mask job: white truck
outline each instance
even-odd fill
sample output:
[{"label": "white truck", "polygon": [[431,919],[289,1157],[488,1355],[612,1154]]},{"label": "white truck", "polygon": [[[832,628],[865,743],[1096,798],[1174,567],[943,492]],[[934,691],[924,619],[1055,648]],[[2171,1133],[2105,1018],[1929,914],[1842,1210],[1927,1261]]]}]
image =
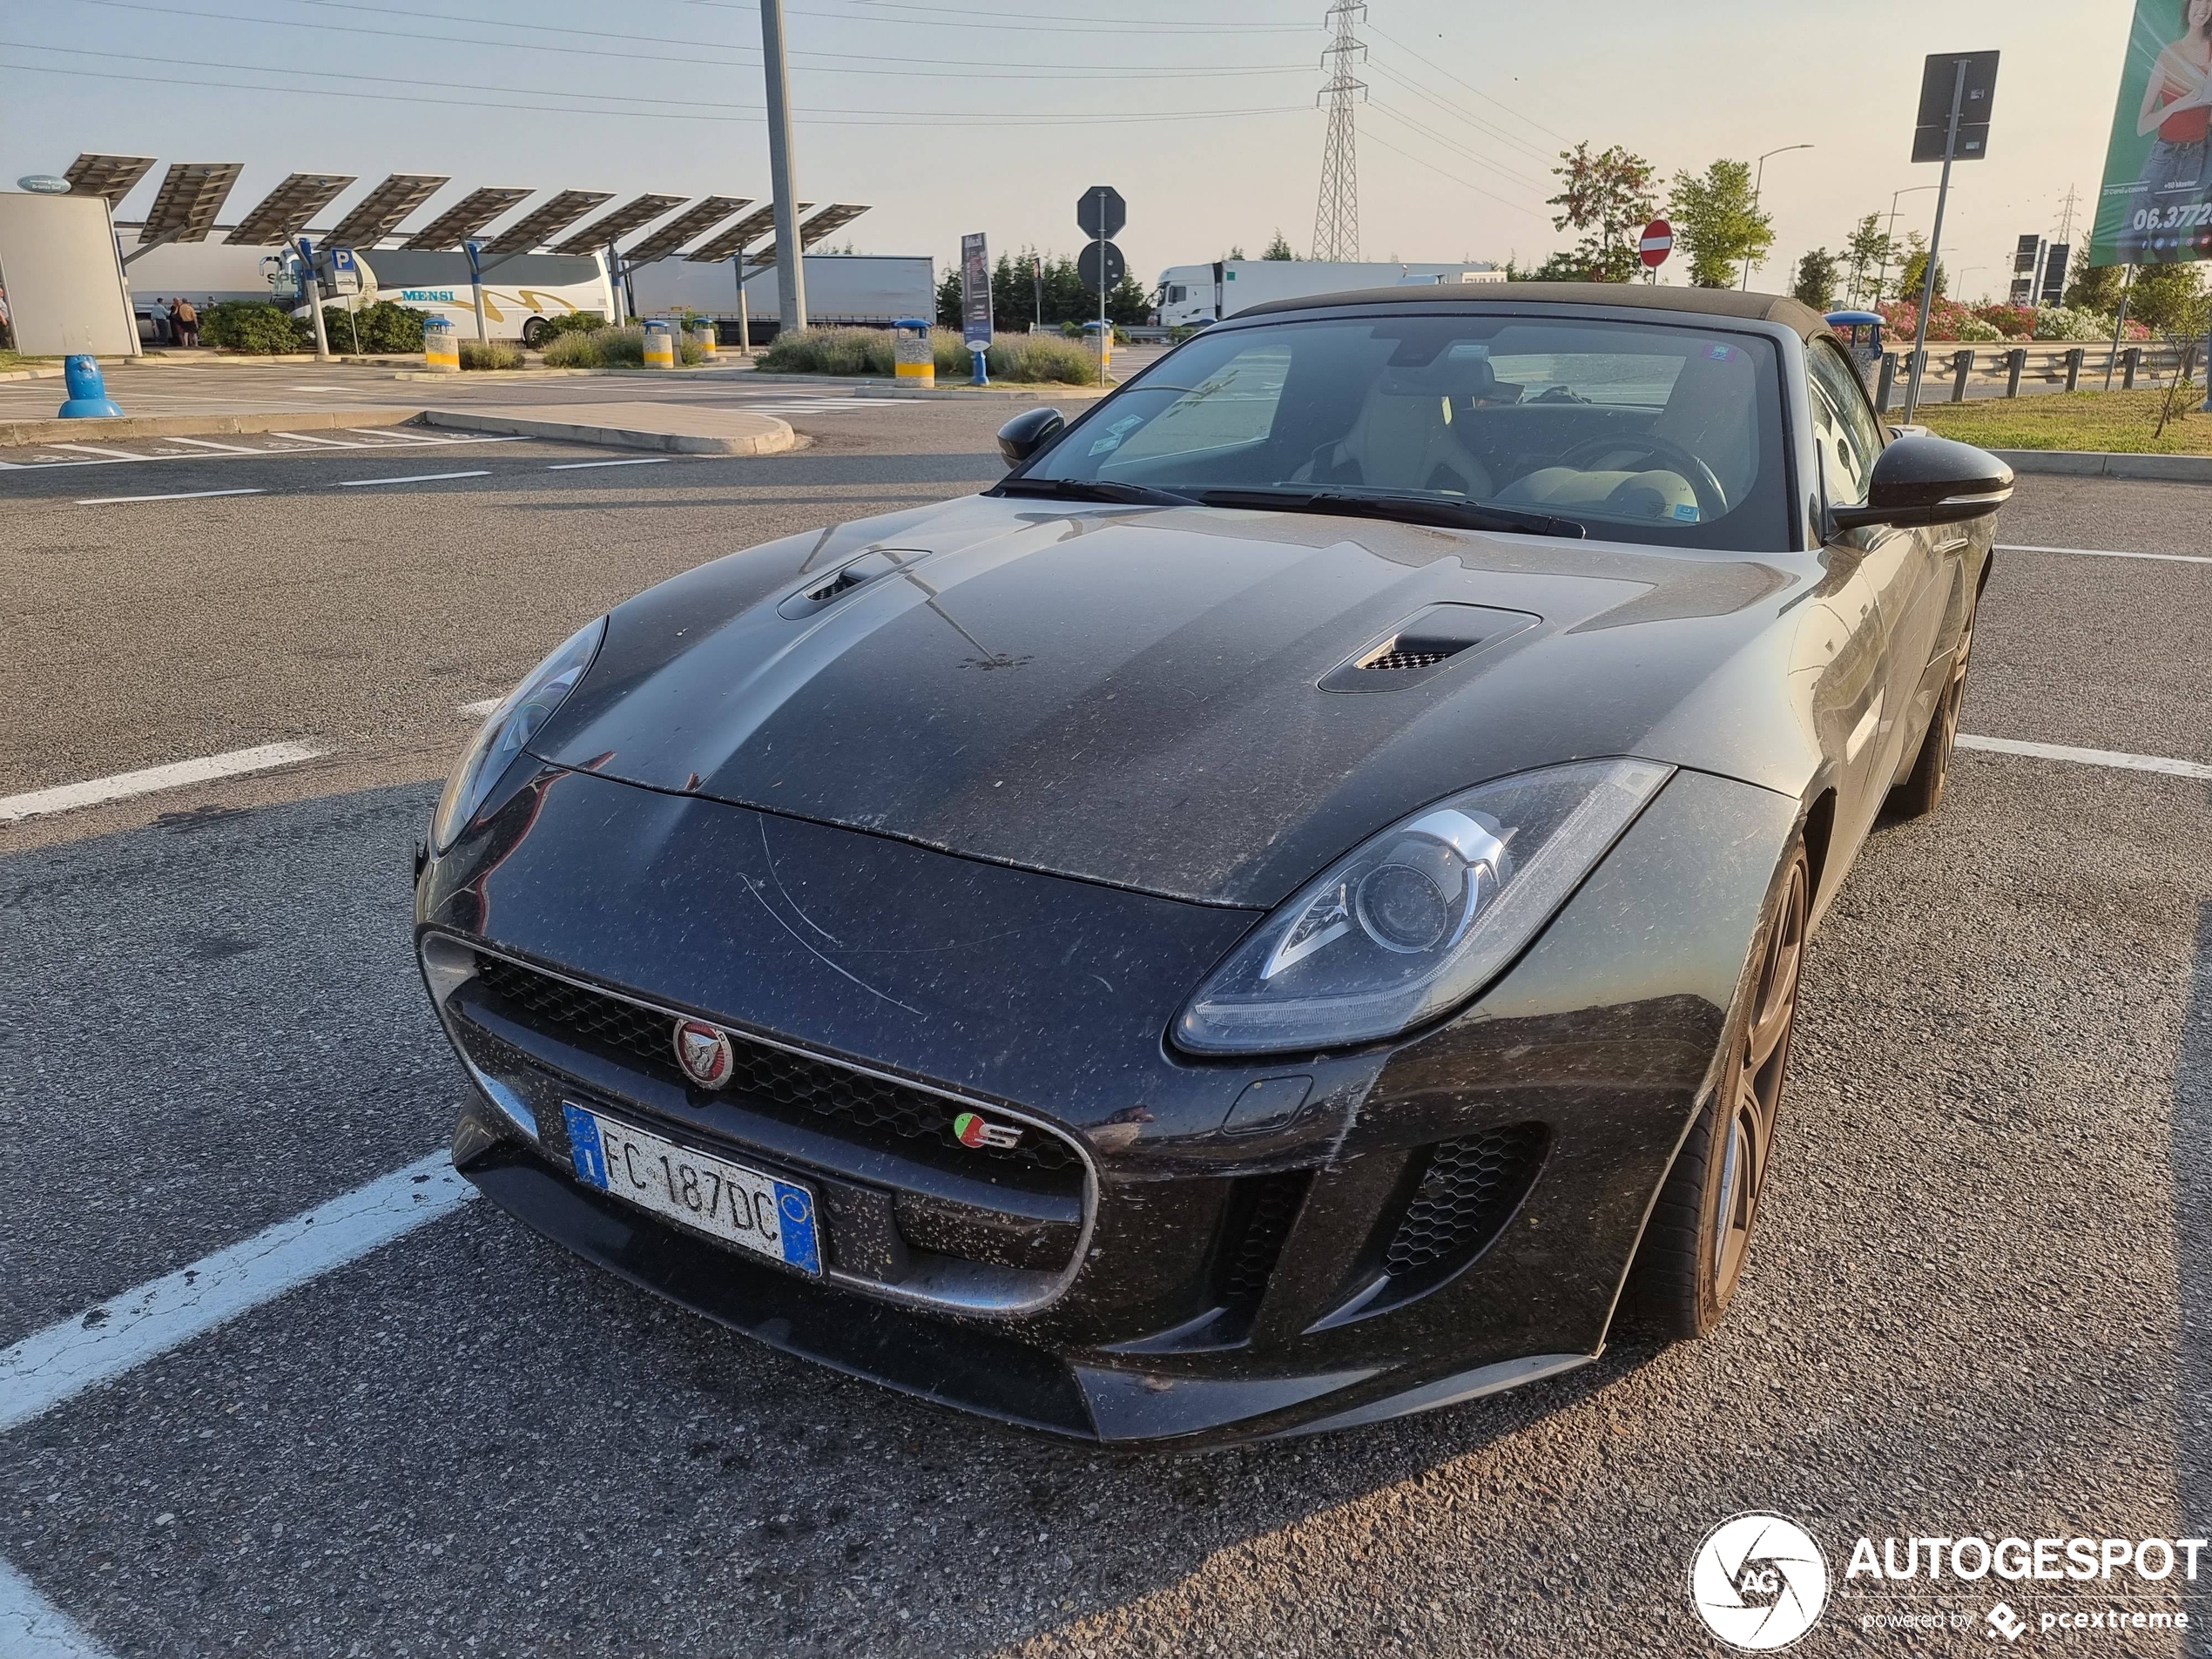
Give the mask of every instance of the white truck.
[{"label": "white truck", "polygon": [[1219,320],[1257,305],[1325,293],[1400,286],[1505,281],[1505,273],[1492,264],[1349,263],[1312,261],[1231,260],[1170,267],[1162,273],[1156,299],[1157,323],[1164,327],[1187,327]]},{"label": "white truck", "polygon": [[[809,323],[818,326],[858,325],[884,327],[905,318],[932,319],[935,313],[935,269],[932,257],[807,254],[803,263]],[[739,318],[739,298],[733,260],[708,265],[675,256],[634,268],[628,278],[637,315],[651,317],[682,309],[733,324]],[[778,273],[772,266],[748,273],[744,287],[745,313],[756,344],[772,337],[781,309]]]}]

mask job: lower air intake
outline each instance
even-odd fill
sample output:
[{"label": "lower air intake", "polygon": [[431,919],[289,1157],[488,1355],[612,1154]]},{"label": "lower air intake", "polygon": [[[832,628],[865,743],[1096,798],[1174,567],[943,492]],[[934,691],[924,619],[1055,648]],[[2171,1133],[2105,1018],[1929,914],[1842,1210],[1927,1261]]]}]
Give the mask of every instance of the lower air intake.
[{"label": "lower air intake", "polygon": [[1478,1136],[1441,1143],[1432,1148],[1420,1182],[1386,1251],[1385,1270],[1393,1278],[1420,1275],[1463,1265],[1487,1247],[1510,1218],[1534,1182],[1550,1136],[1544,1125],[1529,1123],[1494,1130]]}]

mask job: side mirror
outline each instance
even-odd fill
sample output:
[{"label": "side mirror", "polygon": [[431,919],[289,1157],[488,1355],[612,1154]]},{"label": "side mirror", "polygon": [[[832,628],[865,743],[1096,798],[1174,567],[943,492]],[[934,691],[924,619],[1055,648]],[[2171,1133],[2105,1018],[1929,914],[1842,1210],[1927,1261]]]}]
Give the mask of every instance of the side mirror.
[{"label": "side mirror", "polygon": [[1994,513],[2010,499],[2015,484],[2013,470],[2000,458],[1971,445],[1917,433],[1898,437],[1884,449],[1873,468],[1867,503],[1832,509],[1831,518],[1839,531],[1877,526],[1911,528],[1969,522]]},{"label": "side mirror", "polygon": [[1054,408],[1028,409],[1004,424],[997,435],[1000,451],[1008,468],[1022,466],[1067,428],[1064,415]]}]

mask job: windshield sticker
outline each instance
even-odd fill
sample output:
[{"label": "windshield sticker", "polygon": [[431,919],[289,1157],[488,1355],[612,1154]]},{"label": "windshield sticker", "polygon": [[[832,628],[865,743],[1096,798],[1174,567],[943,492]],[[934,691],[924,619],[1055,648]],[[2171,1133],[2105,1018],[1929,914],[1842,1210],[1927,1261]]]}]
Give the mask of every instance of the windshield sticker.
[{"label": "windshield sticker", "polygon": [[1673,509],[1673,516],[1678,521],[1689,523],[1696,523],[1700,521],[1700,510],[1694,503],[1678,503]]},{"label": "windshield sticker", "polygon": [[1106,434],[1092,444],[1088,453],[1093,457],[1116,451],[1131,433],[1143,423],[1143,416],[1129,416],[1118,421],[1107,428]]},{"label": "windshield sticker", "polygon": [[1734,348],[1726,345],[1716,345],[1710,349],[1709,355],[1712,361],[1724,362],[1733,361],[1735,354]]}]

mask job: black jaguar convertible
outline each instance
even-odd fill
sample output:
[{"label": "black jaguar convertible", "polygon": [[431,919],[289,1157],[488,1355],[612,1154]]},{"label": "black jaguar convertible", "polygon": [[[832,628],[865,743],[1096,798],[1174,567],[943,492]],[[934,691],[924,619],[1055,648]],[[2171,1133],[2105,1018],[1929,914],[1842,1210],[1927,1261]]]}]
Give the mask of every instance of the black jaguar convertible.
[{"label": "black jaguar convertible", "polygon": [[453,774],[419,860],[416,932],[427,987],[476,1090],[453,1140],[457,1167],[506,1211],[610,1270],[778,1347],[942,1403],[1072,1437],[1184,1444],[1351,1426],[1490,1393],[1588,1362],[1616,1325],[1695,1337],[1721,1319],[1738,1284],[1777,1149],[1804,947],[1878,816],[1927,813],[1942,798],[2007,468],[1982,451],[1884,426],[1823,320],[1792,301],[1733,293],[1518,284],[1346,294],[1251,310],[1188,342],[1075,420],[1033,408],[1001,435],[1010,474],[981,495],[771,543],[702,564],[581,628],[499,705]]}]

